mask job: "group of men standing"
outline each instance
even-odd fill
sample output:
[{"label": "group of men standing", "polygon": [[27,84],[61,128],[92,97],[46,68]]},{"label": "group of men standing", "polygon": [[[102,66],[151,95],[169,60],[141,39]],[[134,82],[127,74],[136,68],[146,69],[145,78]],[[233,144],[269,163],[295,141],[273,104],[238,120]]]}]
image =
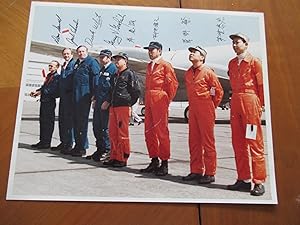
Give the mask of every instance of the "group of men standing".
[{"label": "group of men standing", "polygon": [[[100,52],[99,61],[88,55],[88,49],[84,46],[79,46],[76,51],[78,56],[77,62],[72,57],[71,49],[66,48],[62,51],[65,62],[62,66],[60,76],[56,71],[60,64],[53,60],[49,66],[49,73],[42,87],[30,95],[34,96],[41,95],[40,120],[40,142],[31,146],[37,148],[49,148],[54,125],[55,91],[55,86],[59,87],[60,104],[59,111],[59,127],[61,144],[51,150],[59,150],[64,154],[70,154],[74,156],[83,156],[88,146],[87,136],[88,120],[91,102],[94,108],[93,127],[97,149],[92,155],[86,157],[98,161],[104,160],[103,165],[117,167],[125,167],[130,154],[129,131],[128,126],[129,122],[130,108],[137,100],[140,94],[140,89],[135,73],[128,66],[128,55],[122,52],[113,56],[111,50],[105,49]],[[250,191],[250,195],[263,195],[265,191],[263,184],[266,178],[266,171],[261,121],[261,113],[264,105],[262,71],[261,62],[247,51],[249,40],[243,33],[230,35],[233,48],[237,56],[229,62],[228,73],[232,89],[231,110],[231,116],[232,142],[235,155],[238,177],[235,184],[226,186],[229,190],[244,191]],[[205,65],[207,51],[197,46],[189,48],[189,59],[193,65],[185,72],[185,81],[189,103],[189,133],[190,173],[181,179],[185,181],[196,181],[201,184],[207,184],[215,182],[217,159],[214,130],[215,122],[215,110],[221,102],[223,95],[223,89],[214,71]],[[168,125],[168,106],[175,96],[178,86],[178,82],[172,65],[162,58],[162,46],[159,42],[153,41],[147,47],[150,61],[146,69],[145,100],[145,141],[151,161],[147,167],[140,170],[141,173],[153,173],[157,176],[164,176],[168,174],[168,161],[170,157],[170,139]],[[254,184],[253,190],[251,186],[251,177]],[[76,145],[72,148],[74,138]],[[51,70],[50,65],[57,69]]]}]

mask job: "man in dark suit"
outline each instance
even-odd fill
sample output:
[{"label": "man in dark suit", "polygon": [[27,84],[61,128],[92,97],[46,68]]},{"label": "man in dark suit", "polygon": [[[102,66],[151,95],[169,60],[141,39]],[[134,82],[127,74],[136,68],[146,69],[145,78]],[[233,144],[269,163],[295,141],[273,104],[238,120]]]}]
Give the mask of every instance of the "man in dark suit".
[{"label": "man in dark suit", "polygon": [[52,151],[56,151],[60,150],[62,154],[63,153],[68,153],[72,149],[74,137],[73,130],[73,120],[72,122],[73,116],[72,109],[73,107],[72,102],[72,98],[73,94],[72,91],[73,85],[72,74],[75,63],[75,61],[73,58],[72,50],[69,48],[64,48],[62,52],[63,57],[65,61],[61,68],[61,72],[59,82],[59,93],[60,97],[59,108],[59,134],[61,143],[57,146],[51,148]]},{"label": "man in dark suit", "polygon": [[51,141],[53,132],[54,131],[55,113],[56,102],[55,98],[58,97],[58,90],[59,74],[56,72],[60,65],[57,61],[53,60],[49,65],[49,71],[43,85],[37,90],[30,93],[30,96],[33,97],[41,96],[40,101],[40,112],[39,116],[40,128],[40,141],[36,144],[31,145],[32,148],[41,149],[46,149],[50,148]]}]

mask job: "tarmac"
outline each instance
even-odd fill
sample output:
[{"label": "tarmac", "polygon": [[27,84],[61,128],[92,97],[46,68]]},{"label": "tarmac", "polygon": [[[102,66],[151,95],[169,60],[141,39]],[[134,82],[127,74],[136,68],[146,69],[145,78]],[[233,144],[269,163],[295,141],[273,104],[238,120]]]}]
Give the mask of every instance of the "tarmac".
[{"label": "tarmac", "polygon": [[[74,157],[54,152],[49,149],[43,150],[32,149],[30,145],[39,141],[39,123],[38,119],[39,107],[39,102],[24,102],[19,134],[15,136],[15,140],[17,148],[13,150],[9,184],[7,195],[7,200],[44,200],[67,201],[92,201],[125,202],[169,202],[192,203],[233,203],[274,204],[275,194],[269,178],[268,153],[267,143],[265,141],[268,177],[265,185],[266,193],[260,197],[252,196],[247,192],[239,192],[226,190],[226,185],[235,183],[236,177],[236,172],[234,155],[231,143],[231,131],[229,122],[229,110],[217,109],[217,122],[215,128],[215,134],[217,153],[217,169],[216,180],[213,184],[200,185],[196,182],[184,182],[181,178],[189,173],[188,125],[183,118],[184,107],[180,104],[172,106],[170,113],[169,126],[171,142],[171,158],[169,162],[169,175],[162,177],[158,177],[153,174],[143,174],[138,171],[150,163],[144,138],[144,124],[130,126],[130,132],[131,154],[126,168],[107,168],[100,163],[80,157]],[[96,150],[91,121],[90,120],[88,134],[90,146],[87,151],[87,155],[91,154]],[[52,142],[52,146],[59,145],[58,122],[56,121]],[[265,126],[263,126],[265,135]]]}]

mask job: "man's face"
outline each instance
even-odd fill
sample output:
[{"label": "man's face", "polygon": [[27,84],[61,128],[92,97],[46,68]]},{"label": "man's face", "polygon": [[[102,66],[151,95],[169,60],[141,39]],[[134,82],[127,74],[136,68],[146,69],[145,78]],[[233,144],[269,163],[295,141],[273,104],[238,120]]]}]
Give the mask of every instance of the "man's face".
[{"label": "man's face", "polygon": [[125,67],[127,63],[125,59],[121,57],[118,56],[114,59],[116,67],[119,69],[121,69]]},{"label": "man's face", "polygon": [[109,57],[108,56],[104,56],[102,55],[100,56],[99,57],[99,61],[101,65],[105,65],[111,61]]},{"label": "man's face", "polygon": [[234,37],[232,43],[233,49],[237,55],[239,55],[245,52],[248,47],[248,44],[244,42],[241,38],[237,37]]},{"label": "man's face", "polygon": [[65,49],[62,54],[65,61],[69,61],[73,56],[71,50],[69,49]]},{"label": "man's face", "polygon": [[202,61],[204,60],[204,56],[201,55],[199,51],[192,49],[191,50],[189,56],[189,60],[193,63],[197,62]]},{"label": "man's face", "polygon": [[85,59],[88,55],[87,49],[86,48],[82,46],[83,47],[78,48],[77,50],[77,54],[79,59]]},{"label": "man's face", "polygon": [[56,62],[52,61],[48,66],[49,70],[50,73],[54,73],[53,72],[57,71],[58,67],[58,64]]},{"label": "man's face", "polygon": [[149,48],[148,50],[148,54],[150,59],[153,60],[160,56],[161,54],[161,50],[159,49],[153,48]]}]

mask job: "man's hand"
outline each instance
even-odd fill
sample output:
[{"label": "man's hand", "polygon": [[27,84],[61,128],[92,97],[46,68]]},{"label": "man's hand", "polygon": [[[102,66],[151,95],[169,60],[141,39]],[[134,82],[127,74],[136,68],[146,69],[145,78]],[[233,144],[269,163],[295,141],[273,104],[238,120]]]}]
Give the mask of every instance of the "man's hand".
[{"label": "man's hand", "polygon": [[39,91],[32,91],[31,93],[30,91],[30,96],[34,98],[40,95],[42,93]]}]

